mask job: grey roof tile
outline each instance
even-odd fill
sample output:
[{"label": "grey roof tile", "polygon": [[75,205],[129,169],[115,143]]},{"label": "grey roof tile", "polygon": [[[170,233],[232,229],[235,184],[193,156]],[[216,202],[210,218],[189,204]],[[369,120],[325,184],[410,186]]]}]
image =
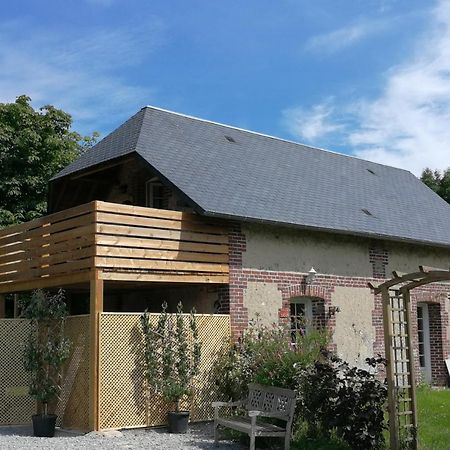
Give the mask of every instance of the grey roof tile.
[{"label": "grey roof tile", "polygon": [[[198,206],[203,214],[273,223],[398,240],[412,241],[450,247],[450,206],[408,171],[370,162],[353,157],[330,152],[283,140],[147,106],[101,141],[89,151],[58,174],[55,179],[135,151]],[[235,142],[229,142],[224,136],[232,137]],[[362,209],[368,210],[372,215],[365,214]]]}]

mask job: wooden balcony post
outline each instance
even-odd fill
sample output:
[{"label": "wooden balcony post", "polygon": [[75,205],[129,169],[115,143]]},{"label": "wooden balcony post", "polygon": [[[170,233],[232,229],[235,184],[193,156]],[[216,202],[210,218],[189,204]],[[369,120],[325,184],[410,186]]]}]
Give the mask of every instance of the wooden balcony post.
[{"label": "wooden balcony post", "polygon": [[6,314],[5,307],[5,296],[4,294],[0,294],[0,319],[5,318],[5,312]]},{"label": "wooden balcony post", "polygon": [[89,401],[89,424],[90,430],[95,431],[99,429],[99,359],[100,355],[99,340],[99,332],[100,334],[99,324],[100,314],[103,310],[103,302],[104,290],[103,281],[100,277],[100,271],[93,269],[90,284],[90,378]]},{"label": "wooden balcony post", "polygon": [[19,301],[18,294],[14,294],[13,299],[13,316],[15,319],[19,317]]}]

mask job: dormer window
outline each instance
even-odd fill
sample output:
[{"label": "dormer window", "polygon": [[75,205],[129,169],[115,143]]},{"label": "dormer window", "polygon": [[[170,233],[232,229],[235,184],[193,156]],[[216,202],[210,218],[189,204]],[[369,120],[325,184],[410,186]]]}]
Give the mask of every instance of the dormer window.
[{"label": "dormer window", "polygon": [[164,187],[161,182],[157,179],[152,179],[146,182],[146,206],[151,208],[164,209],[165,198],[164,195]]}]

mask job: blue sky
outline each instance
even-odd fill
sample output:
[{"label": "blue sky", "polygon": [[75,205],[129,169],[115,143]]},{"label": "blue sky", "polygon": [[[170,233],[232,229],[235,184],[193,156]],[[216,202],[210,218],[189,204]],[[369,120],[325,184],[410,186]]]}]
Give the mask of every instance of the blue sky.
[{"label": "blue sky", "polygon": [[450,1],[380,0],[250,0],[243,1],[151,0],[55,0],[32,1],[16,0],[3,3],[0,22],[0,102],[13,101],[18,94],[29,94],[36,106],[51,103],[73,114],[75,130],[87,133],[97,130],[104,136],[143,106],[148,104],[293,140],[409,169],[417,174],[423,167],[444,168],[450,165]]}]

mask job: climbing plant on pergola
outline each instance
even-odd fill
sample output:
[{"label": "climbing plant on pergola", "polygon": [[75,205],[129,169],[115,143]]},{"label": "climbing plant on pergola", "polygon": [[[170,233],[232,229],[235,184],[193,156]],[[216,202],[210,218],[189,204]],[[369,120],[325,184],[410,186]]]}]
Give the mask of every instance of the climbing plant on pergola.
[{"label": "climbing plant on pergola", "polygon": [[417,426],[416,387],[412,341],[411,303],[410,291],[415,288],[436,282],[450,281],[450,270],[419,266],[419,271],[405,274],[394,271],[391,279],[377,285],[369,283],[369,287],[377,294],[382,294],[384,335],[386,366],[386,375],[388,386],[388,404],[390,439],[390,450],[398,450],[406,444],[412,449],[418,449]]}]

